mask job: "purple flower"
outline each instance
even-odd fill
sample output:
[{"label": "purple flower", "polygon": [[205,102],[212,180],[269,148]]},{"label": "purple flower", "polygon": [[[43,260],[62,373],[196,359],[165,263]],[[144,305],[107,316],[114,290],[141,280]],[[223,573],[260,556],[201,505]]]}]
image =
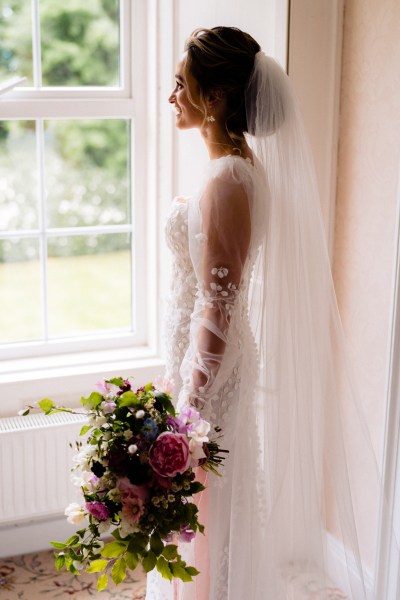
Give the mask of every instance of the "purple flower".
[{"label": "purple flower", "polygon": [[104,415],[108,414],[113,413],[116,407],[116,404],[112,401],[103,401],[101,404],[101,409]]},{"label": "purple flower", "polygon": [[107,520],[110,515],[109,511],[107,507],[104,503],[96,501],[92,501],[85,504],[86,510],[99,521]]},{"label": "purple flower", "polygon": [[194,537],[195,537],[196,533],[191,529],[189,529],[187,525],[184,525],[180,527],[180,532],[178,535],[178,540],[182,542],[191,542]]},{"label": "purple flower", "polygon": [[184,432],[180,431],[181,424],[175,418],[170,415],[168,415],[166,421],[169,426],[173,429],[173,431],[182,433]]}]

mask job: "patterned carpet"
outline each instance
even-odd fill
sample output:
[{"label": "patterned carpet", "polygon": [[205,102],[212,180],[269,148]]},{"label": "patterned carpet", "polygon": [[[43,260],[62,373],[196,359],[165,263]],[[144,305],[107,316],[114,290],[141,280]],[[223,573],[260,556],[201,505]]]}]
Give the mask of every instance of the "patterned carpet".
[{"label": "patterned carpet", "polygon": [[[97,591],[97,580],[96,575],[86,573],[76,577],[64,570],[60,572],[56,571],[54,564],[54,555],[52,551],[28,554],[6,559],[0,559],[0,600],[46,600],[70,598],[74,600],[145,600],[145,575],[139,571],[135,571],[132,575],[128,572],[125,582],[117,587],[111,582],[106,590],[102,592]],[[288,598],[294,600],[349,600],[347,596],[334,585],[326,587],[327,582],[322,580],[318,573],[305,572],[298,568],[291,567],[285,572],[288,588]]]},{"label": "patterned carpet", "polygon": [[28,554],[6,559],[0,559],[0,600],[46,600],[70,598],[74,600],[144,600],[145,594],[145,575],[141,572],[136,572],[127,575],[126,580],[117,587],[111,582],[106,590],[102,592],[97,592],[97,575],[85,573],[77,577],[65,571],[58,572],[54,565],[54,555],[52,551]]}]

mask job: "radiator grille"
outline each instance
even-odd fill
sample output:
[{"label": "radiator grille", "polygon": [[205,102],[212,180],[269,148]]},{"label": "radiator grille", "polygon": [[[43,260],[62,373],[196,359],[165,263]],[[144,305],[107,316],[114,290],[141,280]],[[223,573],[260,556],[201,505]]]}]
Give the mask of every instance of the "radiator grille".
[{"label": "radiator grille", "polygon": [[72,501],[79,501],[80,497],[70,480],[73,450],[68,446],[77,439],[85,417],[81,415],[72,415],[65,412],[49,416],[41,414],[0,419],[0,525],[16,523],[22,520],[33,520],[63,513],[66,505]]}]

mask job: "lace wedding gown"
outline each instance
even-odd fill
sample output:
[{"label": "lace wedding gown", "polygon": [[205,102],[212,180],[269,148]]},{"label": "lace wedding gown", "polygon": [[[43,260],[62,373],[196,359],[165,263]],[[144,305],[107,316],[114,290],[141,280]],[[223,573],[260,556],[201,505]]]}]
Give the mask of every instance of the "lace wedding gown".
[{"label": "lace wedding gown", "polygon": [[[258,440],[254,389],[258,370],[258,355],[249,319],[248,300],[251,277],[266,219],[266,185],[261,168],[240,157],[229,156],[210,161],[199,195],[189,199],[175,198],[166,227],[167,242],[173,254],[172,283],[165,325],[167,375],[175,380],[175,394],[179,393],[178,409],[192,396],[200,403],[202,415],[214,426],[221,426],[223,435],[221,446],[229,450],[220,478],[210,474],[207,481],[207,515],[200,505],[200,522],[206,521],[206,562],[203,551],[201,573],[192,584],[170,583],[154,571],[148,574],[147,600],[228,600],[248,598],[249,580],[257,567],[256,554],[260,547],[257,543],[264,513],[260,464],[261,448]],[[180,545],[188,564],[199,564],[196,544],[204,544],[199,533],[193,543]],[[203,385],[195,387],[196,374],[201,374]]]}]

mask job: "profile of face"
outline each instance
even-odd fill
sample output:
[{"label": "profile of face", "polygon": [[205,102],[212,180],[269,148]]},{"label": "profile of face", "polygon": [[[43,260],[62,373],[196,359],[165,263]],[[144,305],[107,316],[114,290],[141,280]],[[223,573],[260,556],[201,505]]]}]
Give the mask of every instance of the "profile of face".
[{"label": "profile of face", "polygon": [[190,73],[185,73],[186,55],[186,51],[177,65],[175,77],[176,84],[168,100],[175,107],[176,113],[176,126],[180,129],[200,128],[204,123],[204,114],[196,105],[200,105],[200,96],[197,83],[194,77]]}]

